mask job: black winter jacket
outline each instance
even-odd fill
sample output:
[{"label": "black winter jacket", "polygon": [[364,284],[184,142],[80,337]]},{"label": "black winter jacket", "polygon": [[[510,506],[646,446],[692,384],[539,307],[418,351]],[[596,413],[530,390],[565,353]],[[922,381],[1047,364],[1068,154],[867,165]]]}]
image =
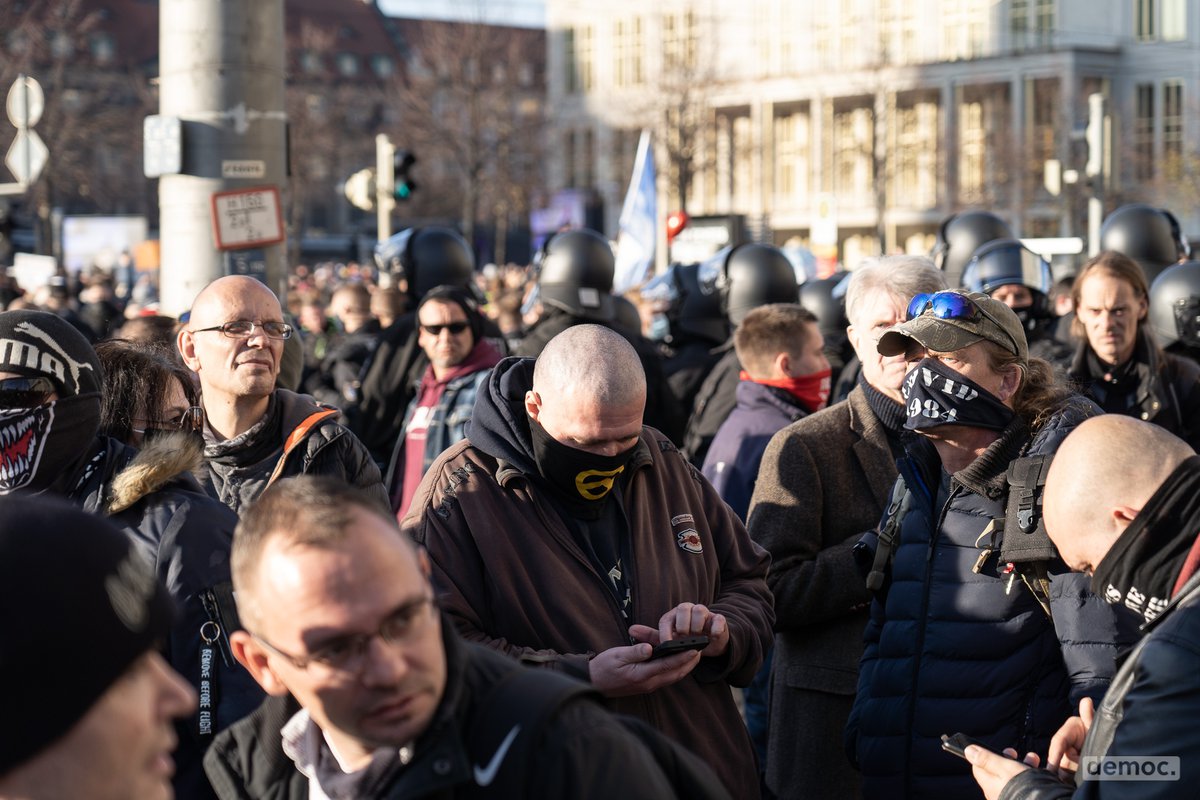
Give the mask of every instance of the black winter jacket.
[{"label": "black winter jacket", "polygon": [[[1079,343],[1067,374],[1080,392],[1090,397],[1110,413],[1123,413],[1158,425],[1185,440],[1194,449],[1200,448],[1200,365],[1187,358],[1158,350],[1143,334],[1139,333],[1131,364],[1137,383],[1128,399],[1106,397],[1109,387],[1091,374],[1088,363],[1089,344],[1085,341]],[[1131,405],[1123,408],[1125,401]]]},{"label": "black winter jacket", "polygon": [[[656,800],[674,796],[670,783],[650,753],[620,721],[591,700],[571,700],[546,722],[535,745],[528,751],[535,760],[529,779],[527,799],[592,798],[599,800]],[[524,669],[511,659],[478,645],[461,641],[444,619],[442,625],[447,664],[446,690],[429,728],[415,741],[413,760],[400,771],[386,794],[371,800],[407,800],[417,798],[469,800],[496,797],[496,792],[478,785],[474,776],[486,766],[468,750],[468,737],[487,709],[490,689],[515,670]],[[283,751],[280,730],[300,708],[291,696],[268,698],[257,711],[218,737],[205,758],[205,768],[221,800],[309,800],[309,781]],[[679,749],[676,755],[711,788],[710,797],[725,795],[719,783],[700,761]]]},{"label": "black winter jacket", "polygon": [[979,574],[971,571],[981,557],[982,533],[992,519],[1004,516],[1007,466],[1019,456],[1051,454],[1074,427],[1098,411],[1092,403],[1076,396],[1032,434],[1018,416],[974,463],[951,476],[946,475],[931,443],[919,439],[897,464],[914,500],[900,527],[886,597],[872,604],[854,709],[847,727],[847,749],[862,772],[865,798],[980,797],[968,764],[940,750],[940,735],[962,731],[997,749],[1008,746],[1045,753],[1051,737],[1085,694],[1099,699],[1113,674],[1118,643],[1133,640],[1133,630],[1120,630],[1115,610],[1090,592],[1086,576],[1068,573],[1064,564],[1052,570],[1051,621],[1019,577],[1011,582],[995,552],[983,560]]},{"label": "black winter jacket", "polygon": [[[264,491],[284,451],[285,441],[313,414],[333,409],[321,405],[308,396],[277,388],[273,394],[266,414],[262,420],[246,432],[229,440],[208,443],[204,453],[208,468],[201,477],[206,491],[238,513]],[[348,429],[337,423],[335,413],[319,420],[288,452],[279,479],[301,474],[321,475],[336,478],[363,489],[387,509],[388,501],[379,469],[364,446]]]},{"label": "black winter jacket", "polygon": [[1078,788],[1064,783],[1045,770],[1028,770],[1011,779],[1002,789],[998,800],[1099,800],[1103,798],[1130,800],[1192,800],[1198,793],[1192,776],[1200,758],[1200,675],[1195,666],[1200,662],[1200,572],[1188,581],[1164,612],[1146,627],[1146,635],[1122,665],[1102,703],[1098,706],[1079,760],[1096,757],[1137,757],[1137,763],[1146,763],[1146,756],[1168,755],[1180,758],[1179,776],[1173,781],[1135,781],[1085,780],[1077,773]]},{"label": "black winter jacket", "polygon": [[237,517],[223,505],[204,494],[188,469],[199,464],[199,447],[189,454],[185,436],[160,438],[139,452],[108,437],[98,438],[68,496],[89,512],[106,514],[128,534],[138,551],[147,559],[177,605],[177,616],[164,652],[168,660],[199,693],[201,687],[202,627],[208,635],[220,631],[212,657],[212,676],[208,684],[214,707],[207,709],[212,716],[201,729],[201,709],[176,725],[180,743],[176,753],[175,796],[183,800],[214,797],[200,765],[202,757],[214,734],[252,711],[262,701],[262,691],[247,671],[233,659],[228,642],[229,629],[236,625],[229,603],[222,603],[217,596],[231,597],[229,556]]},{"label": "black winter jacket", "polygon": [[682,450],[690,461],[698,467],[702,466],[715,435],[736,405],[736,390],[740,379],[741,365],[731,341],[722,347],[724,353],[707,375],[696,394],[687,424]]}]

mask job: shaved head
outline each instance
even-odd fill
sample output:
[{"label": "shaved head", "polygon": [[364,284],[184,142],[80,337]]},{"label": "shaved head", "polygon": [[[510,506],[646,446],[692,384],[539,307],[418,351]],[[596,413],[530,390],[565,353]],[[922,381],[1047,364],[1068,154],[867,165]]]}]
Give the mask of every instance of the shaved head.
[{"label": "shaved head", "polygon": [[526,393],[525,406],[530,418],[538,422],[556,441],[574,448],[602,455],[614,455],[633,446],[640,436],[646,399],[646,381],[644,369],[635,349],[623,336],[603,326],[589,324],[574,326],[554,337],[536,360],[532,389]]},{"label": "shaved head", "polygon": [[189,319],[189,328],[195,329],[228,321],[222,318],[232,299],[249,296],[277,310],[272,319],[282,319],[282,310],[277,297],[266,285],[254,278],[242,275],[234,275],[220,278],[209,284],[199,292],[192,304]]},{"label": "shaved head", "polygon": [[1044,503],[1047,531],[1068,566],[1079,571],[1091,572],[1167,477],[1185,460],[1196,454],[1185,442],[1159,426],[1122,415],[1107,414],[1087,420],[1067,437],[1056,453],[1045,486]]},{"label": "shaved head", "polygon": [[544,395],[557,396],[572,395],[606,405],[623,405],[639,398],[644,402],[646,391],[645,373],[636,351],[623,336],[601,325],[586,324],[571,327],[551,339],[536,360],[533,381],[533,390]]}]

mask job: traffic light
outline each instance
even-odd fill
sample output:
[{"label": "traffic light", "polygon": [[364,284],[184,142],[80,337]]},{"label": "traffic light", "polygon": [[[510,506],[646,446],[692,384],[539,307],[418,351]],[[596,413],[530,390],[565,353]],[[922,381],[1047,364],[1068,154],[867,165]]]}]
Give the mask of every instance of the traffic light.
[{"label": "traffic light", "polygon": [[417,159],[410,151],[395,151],[393,158],[393,197],[397,200],[408,200],[417,188],[417,184],[410,175],[410,171]]}]

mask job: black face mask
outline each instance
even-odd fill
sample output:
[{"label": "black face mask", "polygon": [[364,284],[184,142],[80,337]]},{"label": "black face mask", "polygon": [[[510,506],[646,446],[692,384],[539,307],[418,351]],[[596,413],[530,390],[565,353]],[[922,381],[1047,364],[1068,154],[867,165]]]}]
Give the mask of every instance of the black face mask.
[{"label": "black face mask", "polygon": [[537,421],[529,418],[533,451],[540,474],[572,508],[588,513],[599,514],[617,481],[626,468],[636,445],[613,456],[598,455],[563,444],[554,439]]},{"label": "black face mask", "polygon": [[1002,431],[1011,421],[1015,413],[993,395],[969,379],[935,359],[926,357],[916,364],[906,375],[902,388],[902,395],[906,402],[906,419],[904,427],[909,430],[918,431],[942,425],[960,425]]},{"label": "black face mask", "polygon": [[62,479],[71,465],[85,456],[99,428],[100,400],[98,395],[87,394],[64,398],[30,409],[0,409],[0,496],[18,490],[43,491]]}]

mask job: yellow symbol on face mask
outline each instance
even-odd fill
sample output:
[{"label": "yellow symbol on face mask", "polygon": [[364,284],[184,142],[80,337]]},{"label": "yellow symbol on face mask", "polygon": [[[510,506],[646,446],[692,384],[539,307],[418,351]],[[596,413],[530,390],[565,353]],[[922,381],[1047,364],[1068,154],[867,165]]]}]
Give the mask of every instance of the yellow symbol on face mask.
[{"label": "yellow symbol on face mask", "polygon": [[575,478],[575,485],[579,494],[586,499],[595,501],[601,499],[611,491],[616,476],[624,471],[624,466],[615,469],[606,471],[596,470],[586,470],[577,474]]}]

